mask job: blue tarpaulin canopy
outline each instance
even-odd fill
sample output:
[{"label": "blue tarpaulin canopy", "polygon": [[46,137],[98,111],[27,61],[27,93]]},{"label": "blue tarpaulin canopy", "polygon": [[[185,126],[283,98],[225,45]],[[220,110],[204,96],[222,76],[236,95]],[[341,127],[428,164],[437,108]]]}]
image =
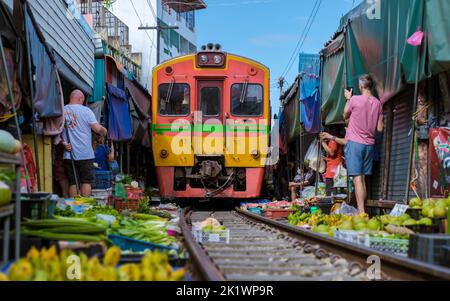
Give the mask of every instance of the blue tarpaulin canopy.
[{"label": "blue tarpaulin canopy", "polygon": [[113,141],[119,142],[131,140],[132,134],[131,117],[129,111],[129,107],[126,94],[123,90],[115,87],[107,83],[108,107],[108,120],[109,138]]},{"label": "blue tarpaulin canopy", "polygon": [[299,67],[299,72],[301,76],[300,102],[301,110],[301,120],[304,126],[304,130],[308,133],[318,133],[320,130],[320,94],[319,90],[320,84],[320,55],[312,54],[304,54],[300,54]]}]

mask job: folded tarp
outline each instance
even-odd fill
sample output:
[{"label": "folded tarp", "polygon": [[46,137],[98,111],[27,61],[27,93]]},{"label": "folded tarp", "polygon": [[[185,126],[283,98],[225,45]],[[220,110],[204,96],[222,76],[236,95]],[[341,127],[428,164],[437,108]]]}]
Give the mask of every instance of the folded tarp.
[{"label": "folded tarp", "polygon": [[110,139],[117,142],[128,141],[132,138],[132,130],[131,119],[129,111],[129,107],[126,95],[124,91],[109,84],[107,84],[108,108],[108,134]]},{"label": "folded tarp", "polygon": [[29,10],[28,10],[25,16],[26,28],[28,38],[32,64],[35,76],[35,93],[33,103],[39,118],[53,118],[63,116],[63,103],[62,90],[59,82],[56,65],[50,56],[44,41],[42,41],[35,27],[35,23],[33,20]]},{"label": "folded tarp", "polygon": [[145,147],[151,147],[150,134],[150,119],[151,97],[148,93],[145,92],[143,88],[139,86],[137,82],[131,80],[125,79],[125,84],[126,90],[130,96],[130,108],[132,119],[133,136],[132,141],[141,145]]}]

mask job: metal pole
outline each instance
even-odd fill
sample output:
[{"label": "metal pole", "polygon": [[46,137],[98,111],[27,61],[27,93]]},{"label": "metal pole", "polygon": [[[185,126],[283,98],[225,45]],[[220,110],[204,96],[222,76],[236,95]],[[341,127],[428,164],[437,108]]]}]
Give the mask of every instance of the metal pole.
[{"label": "metal pole", "polygon": [[[411,176],[412,162],[414,155],[414,148],[416,136],[416,121],[413,116],[413,121],[411,138],[410,145],[408,165],[406,189],[405,190],[405,200],[404,198],[405,203],[408,203],[410,188]],[[418,46],[417,55],[416,75],[415,82],[414,100],[413,107],[413,115],[417,109],[418,96],[419,78],[420,80],[419,73],[421,60],[422,48],[422,44]],[[422,29],[424,22],[424,16],[425,4],[423,0],[421,2],[422,7],[421,8],[421,25],[419,26],[419,30],[423,30]]]},{"label": "metal pole", "polygon": [[[35,92],[34,88],[31,64],[31,47],[27,31],[25,34],[27,49],[28,71],[28,76],[30,88],[31,100],[32,121],[33,131],[33,136],[34,150],[36,165],[38,169],[36,173],[37,179],[38,191],[41,191],[41,187],[40,166],[39,152],[38,148],[37,139],[37,132],[36,134],[37,127],[36,123],[35,114],[34,102]],[[24,27],[26,31],[26,22],[24,22]],[[23,10],[25,16],[25,7]]]},{"label": "metal pole", "polygon": [[160,44],[161,44],[160,42],[161,30],[159,26],[159,23],[156,30],[157,32],[157,65],[161,64],[160,63]]},{"label": "metal pole", "polygon": [[[413,163],[414,152],[414,148],[416,136],[416,121],[414,117],[413,118],[412,131],[411,136],[408,163],[407,180],[404,200],[407,204],[409,198],[412,167]],[[419,46],[418,50],[416,70],[415,89],[414,93],[413,114],[416,112],[417,108],[418,95],[419,77],[419,71],[421,59],[421,51],[422,47]]]},{"label": "metal pole", "polygon": [[[10,99],[16,126],[17,130],[17,135],[21,143],[23,143],[21,131],[15,103],[14,99],[14,95],[11,84],[11,80],[9,75],[5,52],[2,40],[0,36],[0,50],[2,58],[3,68],[4,66],[4,72],[7,84],[9,96]],[[28,170],[26,164],[26,160],[24,150],[22,146],[20,152],[26,179],[27,191],[32,192],[30,187]]]},{"label": "metal pole", "polygon": [[159,21],[157,18],[156,23],[157,21],[157,26],[141,26],[137,28],[140,30],[156,30],[157,32],[157,56],[157,65],[161,64],[160,63],[160,47],[161,49],[160,42],[161,32],[162,30],[166,30],[175,29],[173,30],[179,29],[179,26],[161,26],[159,25]]},{"label": "metal pole", "polygon": [[[77,193],[80,197],[80,187],[78,178],[77,171],[73,154],[73,149],[69,152],[70,154],[71,162],[74,175],[77,192]],[[66,120],[64,120],[64,126],[66,134],[68,144],[71,144],[69,133],[67,125]]]}]

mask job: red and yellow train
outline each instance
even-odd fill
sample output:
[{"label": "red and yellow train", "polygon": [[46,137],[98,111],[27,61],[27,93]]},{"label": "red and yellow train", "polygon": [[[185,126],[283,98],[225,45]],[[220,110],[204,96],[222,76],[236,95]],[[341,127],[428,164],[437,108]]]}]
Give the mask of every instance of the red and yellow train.
[{"label": "red and yellow train", "polygon": [[270,110],[269,71],[267,67],[253,60],[220,51],[220,45],[209,45],[197,53],[172,59],[155,67],[153,71],[153,94],[152,135],[153,152],[161,197],[173,199],[208,199],[219,198],[238,199],[259,197],[264,179],[270,132]]}]

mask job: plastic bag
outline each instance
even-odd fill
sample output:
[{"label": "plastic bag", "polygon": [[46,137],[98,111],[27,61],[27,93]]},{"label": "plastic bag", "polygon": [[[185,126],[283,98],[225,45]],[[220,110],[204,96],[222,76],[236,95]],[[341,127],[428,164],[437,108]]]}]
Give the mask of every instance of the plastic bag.
[{"label": "plastic bag", "polygon": [[342,164],[339,164],[339,165],[336,170],[334,178],[334,187],[337,188],[346,188],[347,186],[347,171]]},{"label": "plastic bag", "polygon": [[326,170],[326,163],[321,152],[319,153],[318,148],[318,141],[316,138],[311,144],[305,156],[305,164],[311,169],[315,171],[317,171],[317,163],[319,160],[319,173],[324,173]]},{"label": "plastic bag", "polygon": [[348,216],[353,216],[358,215],[358,209],[354,207],[347,204],[348,203],[343,202],[339,209],[340,210],[337,210],[335,214],[342,214]]},{"label": "plastic bag", "polygon": [[315,195],[315,187],[313,186],[307,186],[309,187],[305,187],[302,191],[302,197],[307,199],[308,198],[314,197]]}]

